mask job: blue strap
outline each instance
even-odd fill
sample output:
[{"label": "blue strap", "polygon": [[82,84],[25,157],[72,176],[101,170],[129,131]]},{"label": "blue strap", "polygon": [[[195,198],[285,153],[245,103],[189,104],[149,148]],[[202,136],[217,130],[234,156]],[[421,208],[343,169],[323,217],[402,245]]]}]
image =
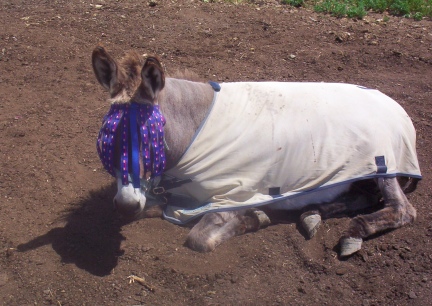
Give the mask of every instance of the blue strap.
[{"label": "blue strap", "polygon": [[375,157],[375,161],[377,168],[377,174],[380,174],[387,173],[387,168],[385,160],[385,156],[377,156]]},{"label": "blue strap", "polygon": [[139,175],[140,169],[139,160],[140,156],[139,141],[138,133],[137,114],[137,103],[131,103],[130,112],[130,122],[131,142],[132,146],[131,150],[132,154],[132,183],[134,188],[140,188],[140,182]]}]

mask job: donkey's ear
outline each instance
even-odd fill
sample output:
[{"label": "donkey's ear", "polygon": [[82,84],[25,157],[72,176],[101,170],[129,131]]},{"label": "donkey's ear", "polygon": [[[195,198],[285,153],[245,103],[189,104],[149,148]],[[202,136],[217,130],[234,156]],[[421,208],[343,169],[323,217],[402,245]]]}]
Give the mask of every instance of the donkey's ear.
[{"label": "donkey's ear", "polygon": [[141,88],[143,96],[153,102],[157,97],[158,93],[164,88],[165,82],[165,77],[163,69],[161,64],[159,60],[155,57],[148,57],[141,71],[142,83]]},{"label": "donkey's ear", "polygon": [[97,79],[102,86],[107,90],[111,90],[116,83],[118,82],[117,77],[117,63],[108,53],[102,46],[98,46],[93,50],[92,57],[92,63],[93,69]]}]

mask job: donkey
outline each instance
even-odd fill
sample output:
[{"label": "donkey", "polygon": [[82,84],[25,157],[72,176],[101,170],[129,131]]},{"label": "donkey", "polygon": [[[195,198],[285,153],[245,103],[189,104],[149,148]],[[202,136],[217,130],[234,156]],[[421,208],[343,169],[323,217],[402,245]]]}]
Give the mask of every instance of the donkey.
[{"label": "donkey", "polygon": [[123,214],[136,217],[161,217],[178,224],[199,220],[192,228],[186,239],[186,245],[199,252],[208,252],[231,237],[264,227],[271,223],[269,215],[291,210],[300,211],[300,223],[309,239],[315,235],[323,219],[373,206],[375,210],[353,218],[340,239],[340,256],[348,256],[360,250],[363,240],[371,235],[411,223],[416,219],[416,210],[404,195],[415,190],[417,183],[421,178],[416,152],[416,133],[410,118],[398,103],[376,90],[350,84],[265,82],[209,83],[166,77],[160,59],[152,56],[145,58],[132,51],[118,62],[103,47],[97,46],[92,53],[92,64],[97,80],[109,93],[110,110],[104,118],[97,142],[98,153],[106,170],[117,179],[118,189],[113,201],[116,209]]}]

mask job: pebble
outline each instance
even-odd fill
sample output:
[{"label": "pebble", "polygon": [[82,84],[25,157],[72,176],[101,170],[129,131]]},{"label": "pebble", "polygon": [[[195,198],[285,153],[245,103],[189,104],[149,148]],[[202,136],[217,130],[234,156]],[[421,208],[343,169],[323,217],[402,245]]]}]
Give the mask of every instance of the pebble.
[{"label": "pebble", "polygon": [[338,275],[343,275],[347,273],[347,270],[344,268],[340,268],[338,269],[334,272]]},{"label": "pebble", "polygon": [[300,287],[297,289],[299,293],[301,293],[306,294],[306,290],[302,287]]},{"label": "pebble", "polygon": [[410,291],[408,295],[410,299],[414,299],[418,297],[417,296],[415,292],[414,291]]},{"label": "pebble", "polygon": [[339,32],[341,33],[337,33],[335,38],[337,42],[343,42],[347,41],[351,39],[351,33],[347,32]]}]

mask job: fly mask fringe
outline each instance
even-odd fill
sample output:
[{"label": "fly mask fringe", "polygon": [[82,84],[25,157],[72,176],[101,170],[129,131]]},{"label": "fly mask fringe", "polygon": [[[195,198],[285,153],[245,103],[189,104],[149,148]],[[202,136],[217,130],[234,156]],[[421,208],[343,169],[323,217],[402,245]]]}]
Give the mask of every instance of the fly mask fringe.
[{"label": "fly mask fringe", "polygon": [[108,173],[115,177],[114,146],[116,142],[117,128],[122,124],[121,137],[121,153],[120,160],[122,180],[123,185],[129,185],[129,149],[138,151],[141,151],[141,157],[143,162],[145,174],[149,173],[152,178],[161,175],[165,168],[166,161],[164,149],[164,126],[166,121],[160,110],[158,105],[144,105],[136,103],[131,103],[138,111],[136,118],[139,130],[141,150],[137,147],[130,148],[129,142],[130,134],[130,112],[131,104],[112,104],[110,110],[104,117],[102,127],[99,133],[97,141],[97,151],[104,167]]}]

